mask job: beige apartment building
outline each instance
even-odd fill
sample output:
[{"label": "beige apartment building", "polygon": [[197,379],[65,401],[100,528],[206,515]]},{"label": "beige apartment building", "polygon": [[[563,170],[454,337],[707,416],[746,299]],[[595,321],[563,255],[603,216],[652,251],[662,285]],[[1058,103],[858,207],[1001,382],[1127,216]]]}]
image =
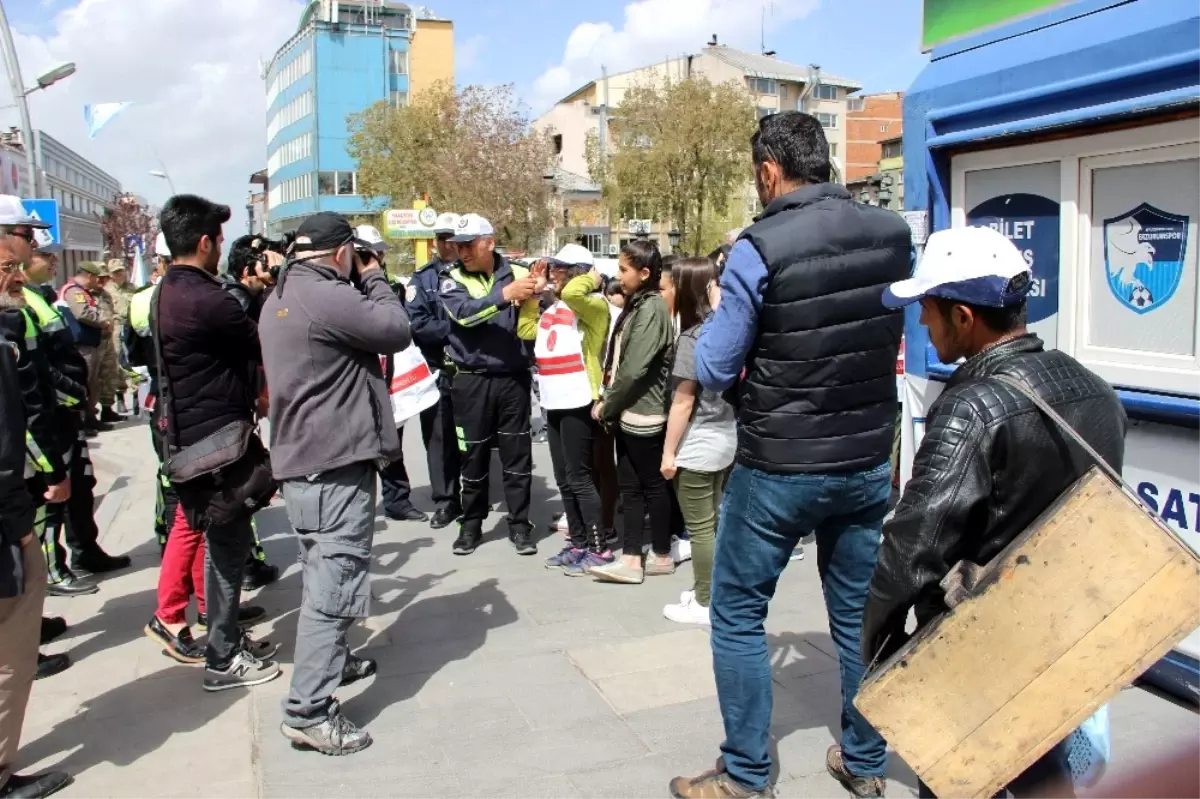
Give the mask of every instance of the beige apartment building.
[{"label": "beige apartment building", "polygon": [[[651,84],[665,79],[682,80],[701,74],[716,83],[733,81],[743,85],[753,95],[760,117],[781,111],[802,110],[817,116],[825,127],[832,157],[840,177],[845,174],[845,156],[847,148],[847,104],[852,94],[862,88],[857,81],[823,72],[818,65],[803,66],[779,60],[773,53],[758,54],[711,42],[698,53],[670,59],[633,70],[596,78],[567,95],[533,123],[535,129],[547,131],[553,138],[559,171],[589,181],[585,152],[588,135],[598,134],[603,107],[607,105],[610,114],[619,107],[626,91],[636,86]],[[631,236],[622,228],[603,236],[599,231],[603,226],[590,225],[587,245],[598,255],[605,254]],[[650,235],[665,246],[668,220],[654,220]],[[754,213],[753,202],[747,202],[746,223]],[[566,231],[560,231],[559,241]]]}]

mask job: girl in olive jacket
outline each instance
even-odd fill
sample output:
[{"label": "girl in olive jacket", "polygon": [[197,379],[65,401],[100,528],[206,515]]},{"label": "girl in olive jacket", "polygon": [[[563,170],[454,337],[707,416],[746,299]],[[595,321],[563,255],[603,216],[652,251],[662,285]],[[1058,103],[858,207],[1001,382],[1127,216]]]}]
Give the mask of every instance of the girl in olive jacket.
[{"label": "girl in olive jacket", "polygon": [[[619,278],[628,300],[618,318],[607,355],[602,396],[593,413],[596,419],[607,426],[616,426],[619,483],[622,496],[624,519],[623,555],[610,564],[591,568],[587,571],[601,581],[640,584],[646,575],[671,574],[675,567],[670,552],[673,512],[671,489],[660,470],[665,435],[668,383],[672,356],[673,328],[669,309],[659,290],[663,261],[655,243],[636,239],[623,247],[619,259]],[[641,562],[646,513],[650,519],[652,552]]]}]

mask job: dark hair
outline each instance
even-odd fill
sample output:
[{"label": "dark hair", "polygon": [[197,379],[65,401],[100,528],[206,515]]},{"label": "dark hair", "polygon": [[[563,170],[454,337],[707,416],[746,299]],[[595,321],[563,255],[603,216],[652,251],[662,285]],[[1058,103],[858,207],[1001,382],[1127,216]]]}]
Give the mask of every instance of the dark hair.
[{"label": "dark hair", "polygon": [[231,245],[227,261],[227,270],[232,277],[240,281],[246,277],[247,273],[254,274],[254,264],[259,260],[259,253],[251,246],[257,237],[252,235],[244,235],[235,240]]},{"label": "dark hair", "polygon": [[606,297],[618,294],[623,295],[624,291],[619,281],[615,278],[608,278],[605,283],[603,292]]},{"label": "dark hair", "polygon": [[680,331],[684,332],[701,323],[712,311],[708,298],[708,287],[715,278],[717,273],[715,263],[707,257],[678,260],[672,267],[672,280],[675,285],[675,308],[680,320]]},{"label": "dark hair", "polygon": [[943,317],[948,321],[951,317],[953,306],[960,305],[969,308],[974,316],[990,330],[997,333],[1004,334],[1022,327],[1027,324],[1027,303],[1024,299],[1017,303],[1002,307],[977,305],[939,297],[933,297]]},{"label": "dark hair", "polygon": [[785,179],[810,184],[829,183],[831,172],[829,147],[822,125],[811,115],[796,110],[764,116],[759,122],[759,127],[751,139],[753,164],[757,167],[769,161],[779,165]]},{"label": "dark hair", "polygon": [[663,273],[667,273],[671,272],[673,265],[680,260],[680,256],[673,254],[662,256],[661,263],[661,269]]},{"label": "dark hair", "polygon": [[159,222],[173,259],[195,255],[204,236],[208,236],[215,246],[223,225],[229,221],[231,214],[229,206],[217,204],[195,195],[175,195],[167,201],[160,214]]},{"label": "dark hair", "polygon": [[649,271],[649,275],[634,294],[635,297],[641,294],[658,290],[663,267],[663,259],[656,243],[646,239],[636,239],[622,246],[620,250],[620,256],[625,258],[633,268],[639,271],[644,269]]}]

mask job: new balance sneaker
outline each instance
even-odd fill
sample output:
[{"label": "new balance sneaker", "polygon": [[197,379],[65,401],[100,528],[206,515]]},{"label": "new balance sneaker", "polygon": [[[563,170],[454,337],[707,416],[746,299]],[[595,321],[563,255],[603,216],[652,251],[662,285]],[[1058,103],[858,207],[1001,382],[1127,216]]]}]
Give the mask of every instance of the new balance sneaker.
[{"label": "new balance sneaker", "polygon": [[335,701],[330,705],[328,717],[319,724],[302,728],[292,727],[285,723],[281,724],[281,732],[292,744],[294,748],[315,750],[325,755],[340,756],[351,754],[366,748],[372,744],[372,738],[366,731],[359,728],[343,715],[339,704]]},{"label": "new balance sneaker", "polygon": [[611,564],[614,560],[614,554],[610,551],[599,553],[584,551],[582,557],[563,571],[567,576],[578,577],[586,576],[591,568],[597,568]]},{"label": "new balance sneaker", "polygon": [[581,559],[587,554],[585,550],[575,548],[569,545],[556,554],[545,560],[544,564],[546,569],[564,569],[570,567]]},{"label": "new balance sneaker", "polygon": [[694,592],[684,592],[679,604],[667,604],[663,609],[664,617],[674,622],[687,624],[710,625],[709,608],[698,603],[695,598]]},{"label": "new balance sneaker", "polygon": [[266,640],[257,640],[253,639],[248,635],[243,634],[243,648],[258,660],[265,660],[274,656],[279,651],[279,644]]},{"label": "new balance sneaker", "polygon": [[272,661],[258,659],[244,649],[237,652],[228,667],[220,670],[206,665],[203,686],[204,691],[214,692],[263,684],[280,676],[281,672],[279,665]]}]

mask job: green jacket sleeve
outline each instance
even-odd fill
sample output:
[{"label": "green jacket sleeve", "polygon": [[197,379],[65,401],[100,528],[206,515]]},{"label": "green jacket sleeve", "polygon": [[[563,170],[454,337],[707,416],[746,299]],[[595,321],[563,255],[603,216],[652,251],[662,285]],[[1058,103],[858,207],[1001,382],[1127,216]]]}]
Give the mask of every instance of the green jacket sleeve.
[{"label": "green jacket sleeve", "polygon": [[610,318],[608,302],[598,291],[597,279],[600,273],[590,272],[578,276],[569,281],[563,289],[560,298],[578,318],[580,326],[601,339],[606,336]]},{"label": "green jacket sleeve", "polygon": [[638,385],[648,377],[652,365],[657,357],[671,345],[672,325],[661,298],[650,297],[643,301],[628,323],[629,327],[622,335],[622,348],[620,361],[616,366],[612,382],[604,395],[603,421],[614,422],[636,400]]}]

